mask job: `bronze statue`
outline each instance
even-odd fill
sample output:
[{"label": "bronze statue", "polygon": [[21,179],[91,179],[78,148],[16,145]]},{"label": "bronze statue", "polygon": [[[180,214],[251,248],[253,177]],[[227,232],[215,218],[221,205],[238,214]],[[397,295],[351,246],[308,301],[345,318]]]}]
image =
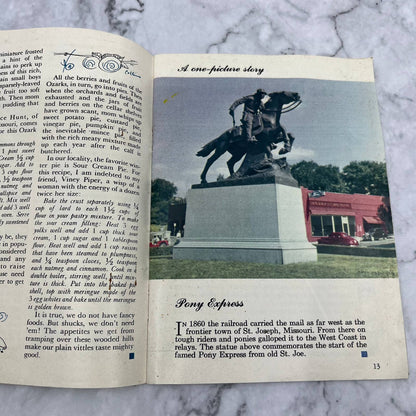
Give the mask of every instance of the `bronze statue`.
[{"label": "bronze statue", "polygon": [[290,152],[294,137],[286,132],[280,123],[280,118],[283,106],[287,104],[291,104],[285,112],[295,108],[301,103],[299,94],[295,92],[274,92],[269,94],[269,100],[264,104],[259,119],[260,125],[256,125],[254,117],[253,119],[254,125],[251,126],[253,135],[255,135],[256,142],[247,140],[247,131],[243,132],[241,127],[234,127],[226,131],[220,136],[206,144],[197,154],[197,156],[205,157],[214,152],[208,159],[201,175],[201,184],[207,183],[206,176],[209,169],[216,160],[227,151],[232,155],[227,164],[231,177],[235,176],[234,169],[234,165],[246,154],[247,164],[245,159],[238,173],[242,176],[256,173],[257,167],[263,168],[269,163],[274,161],[271,151],[276,147],[276,143],[285,142],[284,148],[280,150],[279,154]]},{"label": "bronze statue", "polygon": [[244,104],[243,112],[241,120],[243,129],[243,135],[245,138],[247,143],[256,142],[256,140],[252,133],[253,123],[255,116],[259,117],[260,113],[264,108],[264,104],[262,103],[262,99],[268,94],[262,89],[258,89],[254,95],[245,96],[236,101],[231,105],[229,109],[229,113],[233,118],[233,124],[235,124],[234,119],[234,112],[235,108],[242,104]]}]

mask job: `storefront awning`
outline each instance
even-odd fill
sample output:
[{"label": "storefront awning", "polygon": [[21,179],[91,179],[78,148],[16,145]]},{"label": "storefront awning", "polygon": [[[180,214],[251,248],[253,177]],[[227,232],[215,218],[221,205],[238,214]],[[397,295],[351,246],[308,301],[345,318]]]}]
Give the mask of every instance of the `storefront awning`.
[{"label": "storefront awning", "polygon": [[369,224],[384,224],[384,222],[379,218],[375,216],[373,217],[367,216],[363,216],[363,219]]}]

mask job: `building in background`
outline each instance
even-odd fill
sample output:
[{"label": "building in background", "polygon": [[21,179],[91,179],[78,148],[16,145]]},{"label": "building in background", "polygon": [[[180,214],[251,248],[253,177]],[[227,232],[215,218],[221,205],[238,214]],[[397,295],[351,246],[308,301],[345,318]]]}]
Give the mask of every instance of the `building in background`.
[{"label": "building in background", "polygon": [[329,192],[314,191],[301,187],[305,218],[306,227],[308,240],[312,242],[323,236],[327,236],[332,232],[344,232],[352,236],[361,237],[367,232],[371,231],[376,228],[382,228],[387,231],[387,225],[380,217],[380,212],[385,212],[386,206],[386,199],[381,196],[358,194],[345,194]]},{"label": "building in background", "polygon": [[181,198],[175,198],[169,205],[168,217],[168,221],[167,228],[170,232],[172,236],[179,236],[184,237],[184,230],[186,210],[186,201]]},{"label": "building in background", "polygon": [[[328,235],[333,232],[345,232],[351,236],[362,237],[366,232],[370,232],[377,228],[382,228],[386,233],[390,231],[389,222],[382,213],[389,212],[388,199],[382,196],[358,194],[346,194],[329,192],[315,191],[301,187],[305,221],[307,236],[309,242],[317,241],[320,237]],[[183,200],[171,203],[169,207],[169,212],[168,229],[172,235],[176,235],[179,231],[183,237],[185,224],[186,202]]]}]

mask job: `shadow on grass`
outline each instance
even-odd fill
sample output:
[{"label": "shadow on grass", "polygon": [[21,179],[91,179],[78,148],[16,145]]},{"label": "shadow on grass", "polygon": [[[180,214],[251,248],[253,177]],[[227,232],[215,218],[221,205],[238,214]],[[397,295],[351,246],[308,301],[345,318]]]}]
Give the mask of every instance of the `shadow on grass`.
[{"label": "shadow on grass", "polygon": [[398,278],[396,258],[363,257],[325,254],[318,254],[318,262],[279,265],[235,262],[215,261],[177,260],[163,258],[150,258],[150,279],[187,279],[228,278],[233,279],[238,278],[242,279],[249,278],[274,278],[278,279],[305,278],[323,279],[332,278]]}]

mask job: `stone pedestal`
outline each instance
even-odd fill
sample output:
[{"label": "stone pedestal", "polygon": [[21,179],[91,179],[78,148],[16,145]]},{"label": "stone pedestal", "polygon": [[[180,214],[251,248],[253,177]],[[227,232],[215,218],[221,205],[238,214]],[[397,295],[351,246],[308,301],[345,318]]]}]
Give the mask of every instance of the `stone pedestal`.
[{"label": "stone pedestal", "polygon": [[238,186],[210,187],[190,190],[187,195],[187,207],[185,225],[185,237],[173,250],[173,259],[212,260],[238,261],[247,262],[281,264],[317,261],[316,248],[307,241],[301,192],[300,188],[276,183],[264,183]]}]

